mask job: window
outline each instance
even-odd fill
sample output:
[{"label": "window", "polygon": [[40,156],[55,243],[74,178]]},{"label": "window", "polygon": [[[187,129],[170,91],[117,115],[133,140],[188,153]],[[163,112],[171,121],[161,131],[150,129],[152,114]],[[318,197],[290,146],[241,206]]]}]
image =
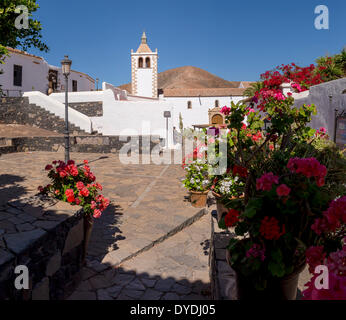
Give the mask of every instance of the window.
[{"label": "window", "polygon": [[138,60],[138,68],[143,68],[143,59],[141,56]]},{"label": "window", "polygon": [[145,61],[146,65],[146,68],[150,68],[151,66],[150,58],[148,56]]},{"label": "window", "polygon": [[215,100],[215,107],[218,108],[219,106],[219,100]]},{"label": "window", "polygon": [[22,85],[22,66],[16,65],[14,65],[13,81],[13,85],[16,86],[17,86],[21,87]]},{"label": "window", "polygon": [[72,90],[73,92],[77,92],[78,91],[77,82],[76,80],[72,80]]},{"label": "window", "polygon": [[188,109],[192,109],[192,102],[190,101],[187,102],[187,107]]}]

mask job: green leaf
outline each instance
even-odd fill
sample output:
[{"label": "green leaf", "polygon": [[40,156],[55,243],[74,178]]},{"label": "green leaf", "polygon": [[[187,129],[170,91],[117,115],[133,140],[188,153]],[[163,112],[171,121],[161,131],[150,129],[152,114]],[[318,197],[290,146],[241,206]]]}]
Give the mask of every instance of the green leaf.
[{"label": "green leaf", "polygon": [[245,216],[249,218],[253,218],[255,215],[257,211],[256,208],[252,207],[249,207],[245,209],[244,214]]},{"label": "green leaf", "polygon": [[271,257],[277,262],[281,262],[283,258],[283,257],[281,249],[277,248],[275,248],[272,250]]},{"label": "green leaf", "polygon": [[226,226],[224,217],[223,217],[219,220],[218,224],[219,228],[225,230],[227,229],[227,226]]},{"label": "green leaf", "polygon": [[278,277],[283,277],[285,274],[285,267],[283,263],[278,263],[272,260],[271,260],[268,265],[268,268],[272,275]]}]

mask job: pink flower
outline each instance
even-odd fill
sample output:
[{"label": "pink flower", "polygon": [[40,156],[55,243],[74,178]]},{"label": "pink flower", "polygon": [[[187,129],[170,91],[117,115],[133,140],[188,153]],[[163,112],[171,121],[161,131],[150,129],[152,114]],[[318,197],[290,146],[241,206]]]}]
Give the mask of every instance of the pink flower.
[{"label": "pink flower", "polygon": [[231,108],[230,108],[226,106],[225,106],[221,109],[221,113],[223,113],[225,115],[229,115],[231,111]]},{"label": "pink flower", "polygon": [[346,223],[346,195],[336,200],[332,201],[329,207],[323,214],[323,218],[317,218],[311,228],[316,234],[320,235],[326,232],[333,232],[337,229],[341,227],[341,225]]},{"label": "pink flower", "polygon": [[270,191],[272,188],[273,183],[278,184],[279,182],[279,177],[274,175],[271,171],[270,173],[265,173],[261,178],[257,179],[256,184],[256,188],[257,190]]},{"label": "pink flower", "polygon": [[299,84],[297,83],[293,83],[292,82],[291,87],[297,90],[297,92],[302,92],[303,90]]},{"label": "pink flower", "polygon": [[291,189],[284,184],[281,184],[281,185],[277,187],[276,191],[278,196],[281,197],[288,196],[290,193]]},{"label": "pink flower", "polygon": [[84,188],[84,186],[83,182],[80,181],[76,183],[76,186],[78,190],[80,190]]},{"label": "pink flower", "polygon": [[93,217],[96,218],[100,218],[102,214],[102,212],[100,210],[96,209],[94,211]]},{"label": "pink flower", "polygon": [[324,247],[322,246],[311,246],[313,247],[309,247],[306,251],[306,260],[309,266],[309,270],[312,274],[314,271],[316,266],[319,265],[323,264],[323,262],[326,256],[326,253],[324,253]]},{"label": "pink flower", "polygon": [[262,246],[258,244],[254,244],[246,253],[246,257],[252,257],[257,258],[259,257],[263,262],[265,259],[265,249],[261,247]]},{"label": "pink flower", "polygon": [[74,191],[71,189],[67,189],[65,192],[65,194],[67,197],[72,196],[74,195]]},{"label": "pink flower", "polygon": [[78,198],[76,198],[75,201],[76,205],[79,205],[81,202],[82,201]]},{"label": "pink flower", "polygon": [[90,193],[88,189],[85,187],[81,189],[80,194],[85,197],[88,197]]},{"label": "pink flower", "polygon": [[291,158],[287,164],[287,168],[292,172],[306,176],[308,178],[315,177],[316,184],[320,187],[324,185],[324,179],[327,174],[327,170],[325,166],[320,164],[315,158]]}]

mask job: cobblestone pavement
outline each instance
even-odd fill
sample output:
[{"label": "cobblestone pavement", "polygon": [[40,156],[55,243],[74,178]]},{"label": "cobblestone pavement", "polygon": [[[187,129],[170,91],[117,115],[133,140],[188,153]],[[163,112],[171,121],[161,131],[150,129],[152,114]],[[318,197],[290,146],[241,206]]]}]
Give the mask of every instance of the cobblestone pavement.
[{"label": "cobblestone pavement", "polygon": [[[84,271],[84,285],[78,289],[79,298],[84,299],[107,298],[106,291],[101,289],[108,287],[107,294],[112,298],[136,298],[134,292],[123,291],[121,285],[134,282],[131,286],[138,286],[137,295],[144,299],[167,298],[177,298],[173,293],[190,298],[202,298],[199,288],[208,284],[208,262],[200,244],[210,237],[210,224],[204,217],[186,229],[153,248],[126,262],[119,268],[113,268],[140,251],[151,246],[153,242],[164,237],[171,231],[188,221],[201,216],[201,210],[193,208],[186,199],[187,194],[180,181],[183,175],[180,165],[145,165],[121,164],[117,155],[111,154],[89,154],[73,153],[70,157],[80,164],[85,159],[89,160],[91,168],[100,183],[104,186],[103,194],[111,199],[111,204],[100,219],[96,220],[89,246],[88,266]],[[51,161],[65,158],[63,153],[35,152],[5,154],[0,157],[0,205],[10,200],[37,193],[37,186],[48,183],[44,166]],[[182,283],[186,284],[189,290],[179,287]],[[110,283],[113,285],[113,289],[108,288]],[[119,288],[119,296],[115,293]]]},{"label": "cobblestone pavement", "polygon": [[123,300],[202,300],[210,298],[208,258],[210,231],[210,216],[207,215],[189,227],[149,250],[126,262],[118,268],[107,268],[106,264],[101,264],[96,260],[89,260],[83,271],[83,281],[73,294],[68,299],[72,300],[89,299],[110,300],[114,299]]}]

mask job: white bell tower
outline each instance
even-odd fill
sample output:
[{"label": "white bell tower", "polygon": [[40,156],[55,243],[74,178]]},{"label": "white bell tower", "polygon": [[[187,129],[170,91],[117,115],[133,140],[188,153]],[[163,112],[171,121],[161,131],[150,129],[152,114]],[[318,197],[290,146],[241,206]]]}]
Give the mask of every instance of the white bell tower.
[{"label": "white bell tower", "polygon": [[158,51],[152,52],[147,43],[147,38],[145,32],[143,32],[140,45],[136,52],[131,51],[131,61],[132,77],[131,75],[132,94],[135,95],[144,97],[157,98],[158,96],[158,71],[157,67],[158,57]]}]

